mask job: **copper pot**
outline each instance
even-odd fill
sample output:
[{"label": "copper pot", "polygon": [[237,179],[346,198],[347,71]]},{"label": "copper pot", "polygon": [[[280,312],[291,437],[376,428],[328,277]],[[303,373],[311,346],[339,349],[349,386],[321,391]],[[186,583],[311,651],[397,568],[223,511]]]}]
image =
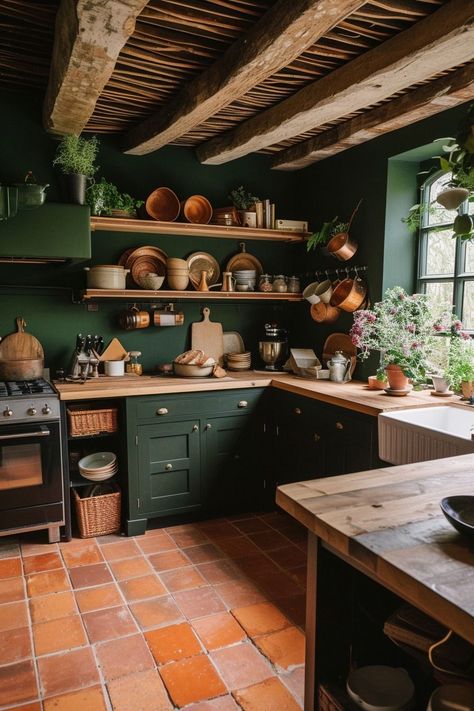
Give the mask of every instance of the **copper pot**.
[{"label": "copper pot", "polygon": [[330,305],[323,302],[319,302],[312,305],[310,310],[311,316],[316,322],[321,323],[332,323],[337,320],[340,314],[340,309]]},{"label": "copper pot", "polygon": [[351,258],[356,252],[358,248],[358,244],[350,238],[349,232],[341,232],[334,235],[327,244],[327,252],[341,261],[345,261]]},{"label": "copper pot", "polygon": [[364,301],[367,291],[366,286],[362,280],[358,277],[354,279],[347,278],[340,282],[334,290],[331,299],[330,304],[347,312],[352,312],[359,308]]},{"label": "copper pot", "polygon": [[150,316],[149,312],[140,310],[136,307],[133,307],[120,314],[119,319],[120,326],[126,330],[130,330],[146,328],[150,325]]}]

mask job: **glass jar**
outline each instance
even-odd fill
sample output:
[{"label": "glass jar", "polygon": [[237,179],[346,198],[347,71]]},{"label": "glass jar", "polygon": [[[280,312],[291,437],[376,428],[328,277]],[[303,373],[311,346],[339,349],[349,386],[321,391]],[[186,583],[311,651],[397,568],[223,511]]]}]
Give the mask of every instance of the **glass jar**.
[{"label": "glass jar", "polygon": [[270,274],[263,274],[260,276],[258,289],[262,292],[270,292],[273,290],[272,285],[272,278]]},{"label": "glass jar", "polygon": [[299,277],[295,276],[290,276],[288,282],[288,292],[293,293],[300,293],[301,289],[300,281]]},{"label": "glass jar", "polygon": [[278,292],[282,293],[287,292],[288,289],[287,284],[287,280],[286,276],[282,275],[276,275],[273,281],[272,288],[273,292]]},{"label": "glass jar", "polygon": [[126,364],[125,369],[127,373],[133,373],[137,375],[142,375],[142,364],[138,362],[138,358],[142,353],[138,351],[130,351],[130,360]]}]

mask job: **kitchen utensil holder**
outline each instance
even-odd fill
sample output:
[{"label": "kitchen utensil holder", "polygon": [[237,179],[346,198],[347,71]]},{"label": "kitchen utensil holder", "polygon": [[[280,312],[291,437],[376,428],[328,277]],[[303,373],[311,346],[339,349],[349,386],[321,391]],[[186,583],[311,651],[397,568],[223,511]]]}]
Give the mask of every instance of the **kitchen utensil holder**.
[{"label": "kitchen utensil holder", "polygon": [[80,537],[83,538],[89,538],[101,535],[106,535],[118,532],[120,528],[121,518],[121,493],[116,484],[113,485],[118,489],[113,493],[81,498],[75,489],[72,490],[75,503],[75,508]]},{"label": "kitchen utensil holder", "polygon": [[89,409],[81,409],[80,406],[71,406],[67,408],[67,413],[69,429],[69,434],[73,437],[77,437],[105,433],[112,433],[117,431],[118,425],[117,408]]}]

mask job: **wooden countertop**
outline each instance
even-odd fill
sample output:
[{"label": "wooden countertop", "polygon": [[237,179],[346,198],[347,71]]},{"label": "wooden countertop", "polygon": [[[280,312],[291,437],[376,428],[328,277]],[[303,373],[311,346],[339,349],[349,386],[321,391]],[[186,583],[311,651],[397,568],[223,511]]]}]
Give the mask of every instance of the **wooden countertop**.
[{"label": "wooden countertop", "polygon": [[65,401],[147,395],[158,395],[187,392],[199,392],[258,387],[272,387],[377,417],[380,412],[460,402],[458,398],[437,398],[430,396],[428,392],[414,392],[404,397],[395,397],[387,395],[384,391],[370,391],[365,383],[358,381],[342,384],[324,380],[312,381],[290,375],[269,374],[253,371],[229,373],[227,378],[219,379],[210,377],[197,379],[156,376],[142,376],[126,375],[122,377],[101,376],[97,379],[90,379],[84,383],[54,382],[61,400]]},{"label": "wooden countertop", "polygon": [[474,454],[461,456],[284,485],[278,488],[276,502],[285,510],[317,536],[332,550],[357,568],[474,644],[474,548],[468,538],[456,532],[446,520],[439,507],[440,500],[446,496],[472,493]]}]

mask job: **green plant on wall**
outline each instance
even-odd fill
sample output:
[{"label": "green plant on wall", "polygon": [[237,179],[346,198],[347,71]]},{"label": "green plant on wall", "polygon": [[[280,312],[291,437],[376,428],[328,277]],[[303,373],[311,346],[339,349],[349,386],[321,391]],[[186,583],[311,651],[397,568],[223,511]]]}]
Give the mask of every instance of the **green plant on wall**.
[{"label": "green plant on wall", "polygon": [[100,181],[92,184],[86,191],[86,203],[91,207],[91,214],[96,215],[110,214],[114,210],[121,210],[133,215],[136,209],[142,205],[143,201],[137,200],[126,193],[121,193],[114,184],[107,181],[102,177]]},{"label": "green plant on wall", "polygon": [[57,148],[53,164],[59,168],[65,175],[74,174],[84,175],[90,178],[97,172],[98,167],[95,163],[99,148],[99,141],[97,137],[93,135],[90,139],[72,134],[63,136]]},{"label": "green plant on wall", "polygon": [[436,218],[437,216],[442,214],[442,209],[431,203],[420,203],[412,206],[405,217],[400,220],[405,223],[409,232],[414,233],[418,231],[421,225],[423,217],[427,215]]}]

